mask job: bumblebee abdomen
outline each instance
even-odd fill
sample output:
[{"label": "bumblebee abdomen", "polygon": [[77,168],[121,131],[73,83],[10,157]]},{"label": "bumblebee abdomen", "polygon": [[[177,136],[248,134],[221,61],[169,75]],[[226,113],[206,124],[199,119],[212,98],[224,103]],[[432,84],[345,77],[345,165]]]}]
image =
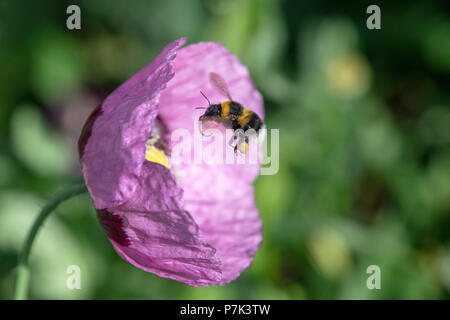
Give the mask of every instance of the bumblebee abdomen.
[{"label": "bumblebee abdomen", "polygon": [[256,113],[252,112],[251,111],[251,115],[245,120],[249,120],[243,125],[242,126],[243,130],[246,131],[249,129],[253,129],[257,132],[262,128],[263,124],[262,120],[260,118]]},{"label": "bumblebee abdomen", "polygon": [[237,120],[241,128],[244,128],[249,122],[253,116],[254,112],[244,107],[243,108],[241,115],[238,116]]}]

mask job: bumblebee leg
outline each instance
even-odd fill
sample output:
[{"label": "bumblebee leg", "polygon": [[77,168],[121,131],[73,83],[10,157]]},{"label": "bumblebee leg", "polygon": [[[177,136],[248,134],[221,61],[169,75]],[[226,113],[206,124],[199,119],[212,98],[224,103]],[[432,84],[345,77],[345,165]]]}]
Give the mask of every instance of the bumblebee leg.
[{"label": "bumblebee leg", "polygon": [[229,141],[229,146],[233,146],[234,143],[237,138],[237,136],[235,132]]}]

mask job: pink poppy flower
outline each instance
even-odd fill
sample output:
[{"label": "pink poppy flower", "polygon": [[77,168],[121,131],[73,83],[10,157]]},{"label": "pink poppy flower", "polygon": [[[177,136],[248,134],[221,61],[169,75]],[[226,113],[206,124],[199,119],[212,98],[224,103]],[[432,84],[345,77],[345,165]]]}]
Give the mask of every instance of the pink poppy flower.
[{"label": "pink poppy flower", "polygon": [[235,279],[250,265],[261,242],[261,223],[255,203],[252,183],[259,173],[260,164],[216,164],[211,162],[198,164],[186,162],[171,165],[162,161],[148,161],[146,154],[146,144],[157,123],[170,151],[174,144],[170,140],[170,134],[181,127],[195,136],[195,121],[202,113],[194,107],[205,106],[205,101],[198,91],[204,91],[215,104],[225,100],[221,93],[213,89],[208,76],[210,72],[215,72],[224,78],[234,99],[263,117],[263,102],[261,96],[252,83],[246,67],[221,44],[210,42],[199,43],[180,48],[185,42],[184,38],[167,45],[154,60],[111,93],[88,119],[82,131],[79,141],[80,160],[85,181],[98,213],[98,218],[114,248],[122,258],[143,270],[193,286],[200,286],[224,284]]}]

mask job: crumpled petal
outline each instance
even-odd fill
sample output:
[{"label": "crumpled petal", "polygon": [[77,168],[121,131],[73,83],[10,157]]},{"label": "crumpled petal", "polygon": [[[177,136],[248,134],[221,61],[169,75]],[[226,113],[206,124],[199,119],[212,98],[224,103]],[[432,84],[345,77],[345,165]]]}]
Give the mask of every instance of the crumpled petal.
[{"label": "crumpled petal", "polygon": [[[99,218],[116,251],[127,261],[144,270],[194,286],[207,285],[221,280],[221,262],[215,255],[216,250],[201,239],[198,226],[188,212],[180,206],[180,202],[183,192],[177,185],[170,171],[157,163],[145,162],[142,167],[141,184],[131,199],[124,204],[118,207],[99,212]],[[111,226],[111,220],[115,221],[115,225]]]},{"label": "crumpled petal", "polygon": [[194,133],[194,123],[201,113],[194,107],[206,105],[198,90],[205,92],[215,104],[225,99],[209,83],[209,72],[216,72],[225,79],[234,100],[240,102],[263,117],[263,104],[261,96],[252,84],[247,70],[234,55],[218,43],[203,43],[192,45],[177,51],[186,40],[180,39],[168,45],[157,58],[114,91],[92,114],[87,121],[80,137],[79,144],[80,158],[86,183],[98,213],[98,217],[108,237],[116,250],[125,260],[142,269],[193,286],[225,284],[238,277],[243,270],[249,266],[261,242],[261,223],[254,200],[252,183],[259,173],[260,164],[231,165],[210,163],[194,164],[184,163],[173,166],[172,171],[161,165],[145,160],[145,145],[156,115],[166,130],[168,137],[176,128],[184,128]]},{"label": "crumpled petal", "polygon": [[83,165],[83,172],[87,187],[92,197],[96,208],[109,208],[117,206],[123,203],[133,195],[139,183],[140,172],[145,159],[145,144],[150,132],[152,123],[158,112],[158,102],[160,94],[174,74],[172,67],[173,60],[179,47],[184,44],[185,39],[180,39],[166,46],[158,57],[115,90],[106,98],[98,109],[94,111],[83,129],[79,142],[80,159]]}]

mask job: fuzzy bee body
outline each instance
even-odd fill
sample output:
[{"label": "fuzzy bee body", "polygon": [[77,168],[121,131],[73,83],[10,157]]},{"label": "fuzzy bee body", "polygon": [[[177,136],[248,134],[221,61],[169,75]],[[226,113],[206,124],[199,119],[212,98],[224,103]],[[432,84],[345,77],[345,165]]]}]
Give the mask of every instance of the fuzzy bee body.
[{"label": "fuzzy bee body", "polygon": [[257,133],[263,125],[263,123],[259,116],[248,108],[244,107],[239,103],[234,101],[227,100],[219,104],[213,104],[208,107],[205,112],[200,118],[200,120],[209,119],[215,119],[222,122],[234,130],[242,129],[242,130],[246,131],[249,129],[254,129]]},{"label": "fuzzy bee body", "polygon": [[225,95],[227,96],[229,100],[224,101],[219,104],[211,104],[206,96],[201,92],[209,104],[204,113],[199,119],[200,123],[205,120],[211,120],[222,124],[226,127],[230,127],[234,130],[235,134],[230,142],[231,146],[235,140],[239,138],[238,142],[234,147],[235,153],[238,149],[242,153],[246,153],[249,148],[249,139],[247,135],[242,136],[238,136],[237,133],[240,129],[245,133],[248,129],[253,129],[257,134],[264,124],[260,117],[254,112],[232,99],[224,79],[215,73],[210,73],[210,79],[214,86]]}]

